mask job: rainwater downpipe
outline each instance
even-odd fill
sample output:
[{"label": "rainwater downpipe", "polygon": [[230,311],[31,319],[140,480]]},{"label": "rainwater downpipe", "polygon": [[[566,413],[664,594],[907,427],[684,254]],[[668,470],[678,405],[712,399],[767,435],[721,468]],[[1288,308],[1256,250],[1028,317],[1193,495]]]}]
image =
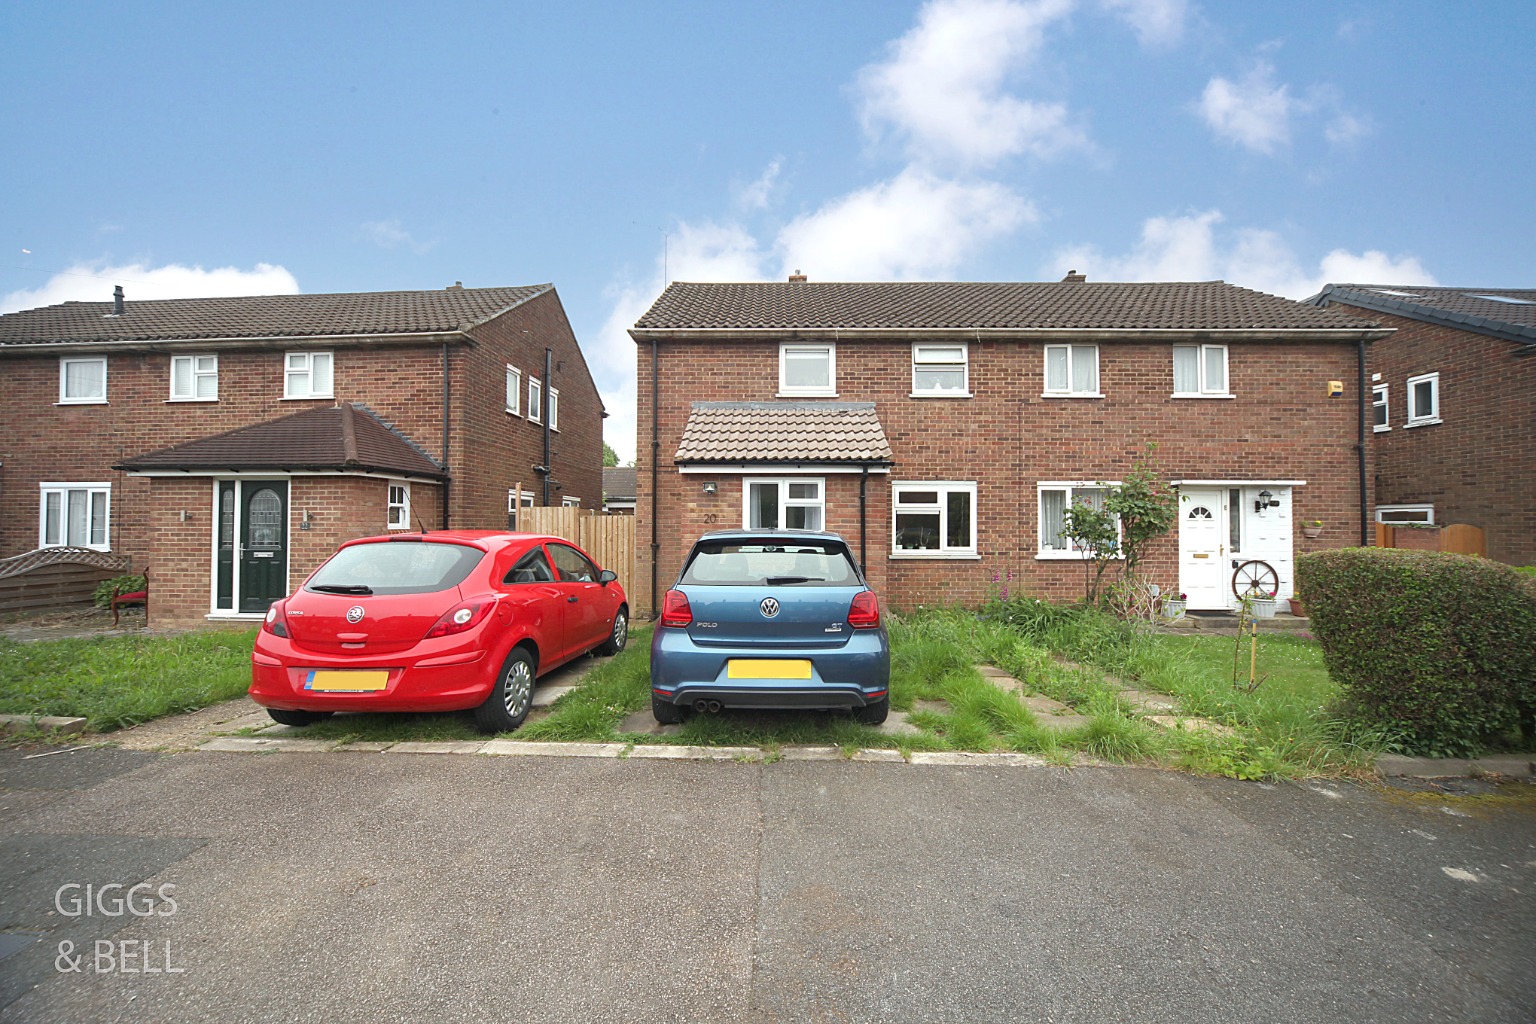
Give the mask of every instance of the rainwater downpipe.
[{"label": "rainwater downpipe", "polygon": [[442,468],[444,475],[441,488],[442,508],[442,529],[450,529],[450,499],[451,477],[449,470],[450,407],[450,370],[449,347],[445,341],[442,346],[442,377],[443,383],[442,406]]},{"label": "rainwater downpipe", "polygon": [[1366,342],[1363,336],[1357,340],[1357,369],[1358,373],[1357,400],[1357,443],[1359,498],[1359,543],[1362,548],[1371,545],[1368,533],[1369,517],[1367,486],[1366,426],[1365,400],[1367,391],[1366,368]]},{"label": "rainwater downpipe", "polygon": [[659,392],[658,341],[654,336],[651,340],[651,372],[652,384],[651,407],[651,495],[652,503],[650,518],[650,613],[653,620],[658,614],[658,572],[659,542],[658,528],[659,500],[658,488],[659,478],[658,462],[659,454]]},{"label": "rainwater downpipe", "polygon": [[867,570],[866,544],[867,510],[867,486],[869,470],[868,464],[863,464],[861,470],[859,499],[860,519],[860,572],[864,574]]}]

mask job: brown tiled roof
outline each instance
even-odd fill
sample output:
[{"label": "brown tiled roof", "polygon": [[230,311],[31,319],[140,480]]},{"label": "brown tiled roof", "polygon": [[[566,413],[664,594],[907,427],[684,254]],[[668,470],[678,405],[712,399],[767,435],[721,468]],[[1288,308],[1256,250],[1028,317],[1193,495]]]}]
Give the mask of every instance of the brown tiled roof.
[{"label": "brown tiled roof", "polygon": [[611,499],[634,499],[637,495],[637,469],[632,467],[605,467],[603,471],[603,492],[605,497]]},{"label": "brown tiled roof", "polygon": [[1467,329],[1527,342],[1536,341],[1536,289],[1458,288],[1398,285],[1330,284],[1307,302],[1322,305],[1334,302]]},{"label": "brown tiled roof", "polygon": [[893,454],[872,403],[806,402],[694,402],[674,461],[681,463],[891,462]]},{"label": "brown tiled roof", "polygon": [[297,470],[340,470],[385,472],[442,480],[447,474],[424,451],[364,407],[344,402],[337,406],[303,411],[273,421],[240,428],[134,457],[113,468],[130,471],[159,470],[209,471],[230,470],[290,471]]},{"label": "brown tiled roof", "polygon": [[1218,281],[1183,283],[1082,283],[889,282],[883,283],[804,282],[715,284],[671,283],[636,325],[636,331],[687,329],[741,330],[844,329],[1062,329],[1145,330],[1362,329],[1361,319]]},{"label": "brown tiled roof", "polygon": [[130,291],[122,316],[113,316],[113,302],[70,302],[0,315],[0,348],[39,344],[199,339],[381,335],[454,332],[473,326],[554,287],[548,283],[534,286],[489,288],[450,288],[442,290],[258,296],[159,300],[134,299]]}]

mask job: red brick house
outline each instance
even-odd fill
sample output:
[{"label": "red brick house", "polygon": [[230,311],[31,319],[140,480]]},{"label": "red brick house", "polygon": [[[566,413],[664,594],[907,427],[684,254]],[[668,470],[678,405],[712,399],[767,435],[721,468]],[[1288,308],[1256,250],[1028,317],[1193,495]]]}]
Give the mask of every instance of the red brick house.
[{"label": "red brick house", "polygon": [[261,617],[272,600],[288,592],[344,538],[424,528],[506,528],[517,505],[578,504],[595,509],[601,505],[602,404],[554,288],[545,286],[139,301],[73,302],[0,316],[0,362],[8,392],[0,429],[0,557],[66,544],[127,555],[136,567],[151,566],[155,620],[164,624]]},{"label": "red brick house", "polygon": [[[1056,283],[835,283],[671,284],[630,332],[638,346],[637,575],[632,600],[642,606],[671,584],[691,540],[712,528],[771,525],[832,529],[850,539],[873,585],[893,606],[981,602],[1003,590],[1066,599],[1083,594],[1082,556],[1062,534],[1062,512],[1075,500],[1097,500],[1100,482],[1117,483],[1148,442],[1156,442],[1159,466],[1180,489],[1180,527],[1151,554],[1153,582],[1188,594],[1192,608],[1230,608],[1233,562],[1260,558],[1275,567],[1282,598],[1290,594],[1296,553],[1358,542],[1366,527],[1359,422],[1365,345],[1385,332],[1355,318],[1222,283],[1089,284],[1076,274]],[[1331,526],[1315,539],[1302,536],[1301,524],[1318,518]]]},{"label": "red brick house", "polygon": [[1370,355],[1377,522],[1404,525],[1466,523],[1483,529],[1488,557],[1516,565],[1536,565],[1536,450],[1532,443],[1536,417],[1536,290],[1331,284],[1307,302],[1360,316],[1397,329],[1390,337],[1371,346]]}]

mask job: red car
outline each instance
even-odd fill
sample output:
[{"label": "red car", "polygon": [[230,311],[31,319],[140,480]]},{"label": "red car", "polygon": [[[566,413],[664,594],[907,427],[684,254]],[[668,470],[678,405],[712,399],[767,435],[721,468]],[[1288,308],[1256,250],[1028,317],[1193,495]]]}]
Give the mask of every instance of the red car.
[{"label": "red car", "polygon": [[338,711],[447,711],[473,708],[478,726],[487,732],[517,729],[529,711],[535,678],[592,650],[615,655],[628,637],[628,602],[614,572],[602,570],[578,547],[553,536],[482,531],[439,531],[365,538],[344,543],[294,594],[272,605],[254,646],[251,695],[279,724],[308,726]]}]

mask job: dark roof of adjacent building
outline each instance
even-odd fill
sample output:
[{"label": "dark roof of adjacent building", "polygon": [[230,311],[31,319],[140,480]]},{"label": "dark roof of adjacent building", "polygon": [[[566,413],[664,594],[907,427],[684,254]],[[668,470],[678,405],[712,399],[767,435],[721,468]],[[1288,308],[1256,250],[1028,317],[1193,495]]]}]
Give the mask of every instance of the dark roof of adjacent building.
[{"label": "dark roof of adjacent building", "polygon": [[809,282],[716,284],[676,282],[670,285],[636,324],[636,337],[648,331],[693,330],[910,330],[933,329],[1021,330],[1357,330],[1373,325],[1351,316],[1218,281],[1174,283],[1101,283],[1073,281],[1042,283],[926,282],[883,282],[879,283]]},{"label": "dark roof of adjacent building", "polygon": [[447,477],[441,466],[405,436],[364,406],[343,402],[335,406],[298,412],[269,422],[244,427],[140,455],[126,460],[115,468],[130,471],[176,470],[183,471],[342,471],[386,473],[439,480]]},{"label": "dark roof of adjacent building", "polygon": [[553,288],[550,283],[530,286],[489,288],[452,287],[441,290],[252,296],[150,300],[127,297],[122,315],[114,315],[114,302],[70,302],[0,315],[0,348],[41,344],[218,339],[345,337],[462,332]]},{"label": "dark roof of adjacent building", "polygon": [[634,466],[628,467],[605,467],[603,471],[603,493],[605,498],[612,500],[634,500],[637,495],[637,471]]},{"label": "dark roof of adjacent building", "polygon": [[1536,343],[1536,289],[1481,288],[1398,285],[1329,284],[1321,292],[1304,301],[1321,307],[1336,302],[1374,311],[1465,329],[1525,343]]},{"label": "dark roof of adjacent building", "polygon": [[674,460],[679,463],[890,463],[894,456],[872,403],[822,402],[694,402]]}]

